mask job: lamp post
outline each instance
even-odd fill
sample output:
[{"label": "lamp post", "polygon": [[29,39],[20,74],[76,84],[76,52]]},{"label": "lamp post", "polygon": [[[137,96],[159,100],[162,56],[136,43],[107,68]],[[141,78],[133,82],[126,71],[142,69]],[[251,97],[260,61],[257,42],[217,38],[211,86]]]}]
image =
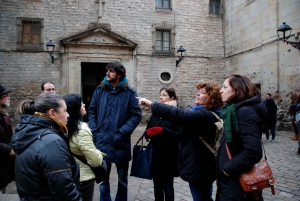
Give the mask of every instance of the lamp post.
[{"label": "lamp post", "polygon": [[176,60],[176,68],[178,66],[180,62],[185,56],[185,54],[183,57],[182,53],[187,51],[186,50],[183,46],[180,46],[177,51],[178,53],[179,51],[181,55],[180,55],[178,60]]},{"label": "lamp post", "polygon": [[54,60],[58,60],[59,59],[59,55],[58,58],[54,58],[54,56],[52,55],[54,51],[55,47],[54,42],[53,44],[52,40],[50,40],[46,43],[47,51],[49,54],[51,58],[52,63],[54,63]]},{"label": "lamp post", "polygon": [[[298,39],[298,37],[299,33],[291,34],[292,28],[284,22],[277,30],[278,39],[279,39],[286,43],[291,45],[295,48],[299,50],[300,50],[300,42],[292,41],[288,41],[288,39],[293,35],[297,41]],[[287,37],[285,33],[287,31],[290,31],[290,33]],[[280,37],[280,36],[279,32],[283,32],[283,37]]]}]

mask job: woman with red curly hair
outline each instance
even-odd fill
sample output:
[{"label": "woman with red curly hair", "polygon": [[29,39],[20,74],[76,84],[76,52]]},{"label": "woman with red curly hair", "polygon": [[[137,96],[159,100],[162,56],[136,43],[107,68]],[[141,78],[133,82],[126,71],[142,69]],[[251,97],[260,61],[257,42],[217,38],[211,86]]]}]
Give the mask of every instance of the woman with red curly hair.
[{"label": "woman with red curly hair", "polygon": [[216,128],[215,124],[218,120],[212,112],[213,112],[219,116],[223,105],[220,93],[221,86],[217,83],[212,81],[200,82],[197,86],[198,91],[196,92],[195,106],[189,110],[185,110],[157,102],[152,102],[144,98],[136,97],[140,100],[139,104],[143,106],[150,107],[153,115],[157,115],[162,118],[170,120],[177,125],[182,127],[182,131],[180,135],[178,160],[179,170],[179,174],[181,178],[189,183],[191,193],[194,200],[201,201],[212,201],[212,195],[213,185],[212,185],[216,178],[216,174],[215,157],[206,146],[199,138],[200,135],[209,145],[214,146],[216,132]]}]

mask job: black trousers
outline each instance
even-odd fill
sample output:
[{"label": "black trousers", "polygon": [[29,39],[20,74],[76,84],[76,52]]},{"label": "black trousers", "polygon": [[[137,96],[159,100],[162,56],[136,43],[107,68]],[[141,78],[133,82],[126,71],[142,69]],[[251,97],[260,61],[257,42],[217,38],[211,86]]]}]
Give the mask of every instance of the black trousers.
[{"label": "black trousers", "polygon": [[81,182],[82,199],[82,201],[93,201],[93,197],[94,191],[95,180],[93,178],[92,180],[88,180],[88,181]]}]

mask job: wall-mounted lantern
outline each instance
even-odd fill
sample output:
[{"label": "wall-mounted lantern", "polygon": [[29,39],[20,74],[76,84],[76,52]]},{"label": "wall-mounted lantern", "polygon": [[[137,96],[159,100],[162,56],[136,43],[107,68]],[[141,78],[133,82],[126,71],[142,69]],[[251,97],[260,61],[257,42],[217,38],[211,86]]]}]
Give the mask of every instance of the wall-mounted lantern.
[{"label": "wall-mounted lantern", "polygon": [[[292,28],[284,22],[283,25],[280,26],[277,30],[277,34],[279,39],[286,43],[291,45],[295,48],[299,50],[300,50],[300,42],[292,41],[288,41],[288,40],[291,36],[295,36],[294,37],[297,41],[299,36],[299,32],[297,33],[291,34]],[[290,31],[290,33],[287,37],[285,34],[286,31]],[[283,32],[283,37],[280,37],[280,36],[279,32]]]},{"label": "wall-mounted lantern", "polygon": [[49,41],[46,43],[47,51],[49,54],[51,58],[52,63],[54,63],[54,60],[58,60],[59,58],[59,54],[57,58],[53,58],[55,57],[52,55],[54,52],[55,46],[53,42],[52,41],[51,39],[50,41]]},{"label": "wall-mounted lantern", "polygon": [[185,54],[183,55],[182,55],[184,51],[186,53],[186,49],[182,46],[180,46],[177,51],[177,53],[180,52],[180,55],[178,60],[176,60],[176,68],[178,66],[180,62],[185,56]]}]

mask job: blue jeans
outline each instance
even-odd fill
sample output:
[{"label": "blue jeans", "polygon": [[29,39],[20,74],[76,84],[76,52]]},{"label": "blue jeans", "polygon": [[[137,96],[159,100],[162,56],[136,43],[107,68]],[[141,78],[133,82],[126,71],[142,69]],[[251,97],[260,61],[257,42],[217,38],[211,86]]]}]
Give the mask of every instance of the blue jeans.
[{"label": "blue jeans", "polygon": [[270,130],[272,135],[272,140],[276,139],[275,138],[275,130],[276,124],[272,124],[274,125],[266,125],[265,128],[266,135],[267,141],[269,138],[269,136]]},{"label": "blue jeans", "polygon": [[[127,161],[128,162],[116,163],[115,164],[117,169],[118,179],[118,187],[116,195],[115,201],[127,201],[128,187],[127,189],[128,183],[128,174],[129,162]],[[99,187],[100,193],[100,201],[111,201],[110,192],[109,175],[111,171],[111,167],[112,163],[107,162],[107,177],[104,181],[100,183]]]},{"label": "blue jeans", "polygon": [[165,178],[161,176],[157,175],[158,176],[153,176],[154,190],[155,201],[174,201],[174,192],[173,181],[174,177],[171,177]]},{"label": "blue jeans", "polygon": [[194,201],[213,201],[212,196],[213,187],[212,184],[201,185],[194,183],[189,182],[190,190]]}]

